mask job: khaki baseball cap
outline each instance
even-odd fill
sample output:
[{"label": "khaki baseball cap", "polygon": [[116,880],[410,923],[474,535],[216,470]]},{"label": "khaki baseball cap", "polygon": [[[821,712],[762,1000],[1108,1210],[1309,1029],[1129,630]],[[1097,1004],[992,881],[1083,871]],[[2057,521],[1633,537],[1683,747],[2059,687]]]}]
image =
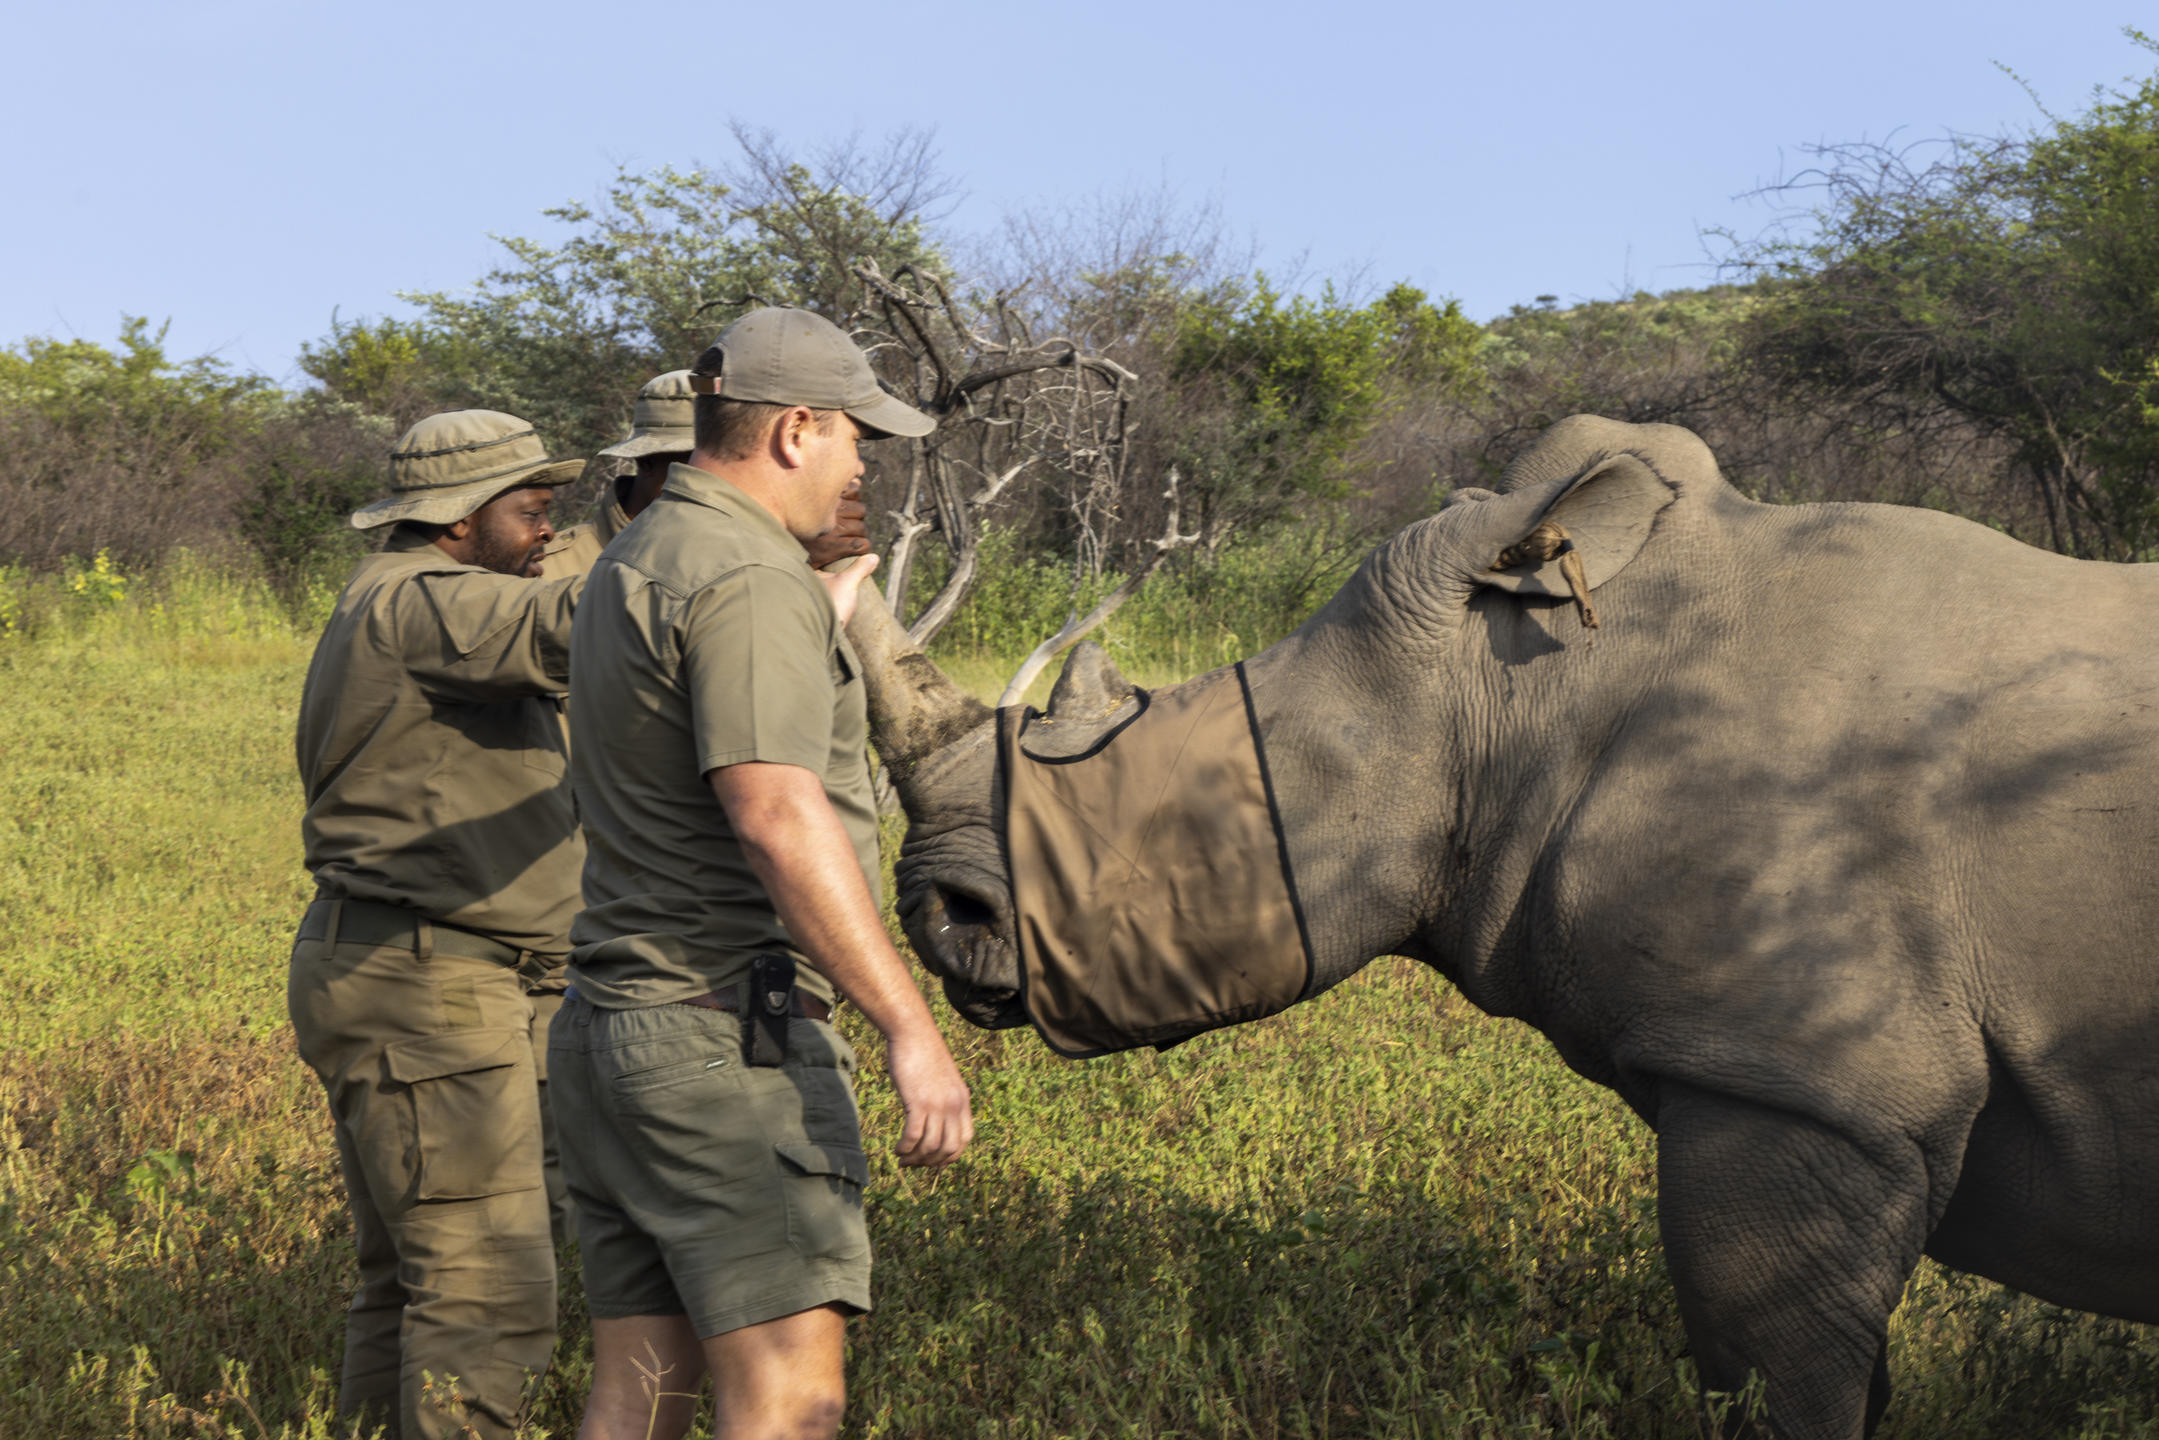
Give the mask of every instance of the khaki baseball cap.
[{"label": "khaki baseball cap", "polygon": [[489,410],[463,410],[434,415],[411,426],[390,454],[391,496],[352,513],[351,524],[361,530],[407,520],[446,525],[465,518],[505,490],[529,486],[561,486],[579,477],[584,462],[550,460],[533,426],[517,417]]},{"label": "khaki baseball cap", "polygon": [[689,371],[695,392],[736,400],[844,411],[873,437],[928,435],[937,421],[894,398],[880,386],[862,351],[835,325],[812,312],[794,307],[767,307],[750,312],[725,328]]},{"label": "khaki baseball cap", "polygon": [[652,454],[693,451],[693,404],[696,393],[691,386],[691,370],[670,371],[651,380],[642,387],[634,409],[632,434],[626,441],[598,452],[601,457],[633,459]]}]

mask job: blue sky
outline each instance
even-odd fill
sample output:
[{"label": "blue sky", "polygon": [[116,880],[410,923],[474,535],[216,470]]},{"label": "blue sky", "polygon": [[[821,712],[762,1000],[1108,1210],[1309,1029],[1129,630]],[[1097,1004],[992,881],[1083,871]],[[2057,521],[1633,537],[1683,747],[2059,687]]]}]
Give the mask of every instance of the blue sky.
[{"label": "blue sky", "polygon": [[986,232],[1010,210],[1156,184],[1219,206],[1225,224],[1274,268],[1412,281],[1484,318],[1545,292],[1573,299],[1701,283],[1701,226],[1759,227],[1766,210],[1737,200],[1813,141],[2030,125],[2040,116],[1997,61],[2013,66],[2059,114],[2154,62],[2119,33],[2136,15],[2122,2],[1982,3],[1408,5],[1355,0],[1299,4],[951,4],[929,10],[829,0],[817,7],[404,3],[334,6],[237,0],[123,4],[12,6],[0,23],[6,151],[0,158],[0,344],[33,333],[110,340],[124,311],[172,321],[172,345],[289,379],[300,342],[324,334],[331,316],[400,313],[394,291],[467,285],[492,261],[492,233],[548,234],[542,207],[595,194],[614,168],[725,158],[732,116],[799,143],[910,124],[936,126],[945,163],[968,192],[950,225]]}]

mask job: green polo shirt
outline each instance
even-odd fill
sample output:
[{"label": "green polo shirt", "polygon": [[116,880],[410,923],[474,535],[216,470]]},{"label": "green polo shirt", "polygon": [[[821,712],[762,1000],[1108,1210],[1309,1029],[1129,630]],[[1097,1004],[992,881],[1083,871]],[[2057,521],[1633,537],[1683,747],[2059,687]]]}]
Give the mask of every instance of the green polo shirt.
[{"label": "green polo shirt", "polygon": [[583,910],[572,927],[571,981],[583,997],[602,1007],[635,1008],[679,1000],[740,983],[757,954],[789,953],[805,990],[830,1001],[834,990],[793,945],[705,776],[714,769],[749,761],[798,765],[817,774],[850,839],[873,898],[879,894],[877,822],[868,768],[866,704],[857,662],[823,585],[809,568],[803,548],[769,512],[718,476],[678,462],[660,498],[611,542],[593,568],[577,611],[570,674],[573,785],[587,840]]}]

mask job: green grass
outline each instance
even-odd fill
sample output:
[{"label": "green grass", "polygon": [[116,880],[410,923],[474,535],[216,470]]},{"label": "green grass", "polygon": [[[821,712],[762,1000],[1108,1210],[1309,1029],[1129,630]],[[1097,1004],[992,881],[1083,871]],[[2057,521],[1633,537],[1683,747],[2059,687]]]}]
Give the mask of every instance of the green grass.
[{"label": "green grass", "polygon": [[[1157,684],[1219,667],[1262,649],[1294,628],[1348,578],[1365,549],[1326,527],[1285,527],[1225,551],[1215,565],[1164,569],[1092,636],[1134,681]],[[1015,553],[1010,535],[994,530],[985,537],[980,579],[965,605],[931,647],[931,654],[954,675],[993,701],[1032,645],[1057,631],[1075,610],[1084,611],[1125,579],[1113,571],[1083,583],[1075,600],[1070,568],[1052,559]],[[925,604],[942,575],[932,562],[912,587],[912,603]],[[1030,692],[1030,701],[1040,703],[1056,676],[1054,664]]]},{"label": "green grass", "polygon": [[[1025,1035],[947,1026],[976,1092],[981,1128],[974,1150],[941,1176],[897,1171],[885,1153],[899,1126],[874,1035],[847,1017],[865,1060],[864,1121],[877,1164],[869,1201],[880,1310],[852,1327],[850,1435],[904,1437],[1692,1436],[1691,1369],[1655,1238],[1652,1137],[1609,1095],[1570,1075],[1533,1031],[1474,1013],[1439,979],[1387,960],[1315,1004],[1169,1051],[1072,1064]],[[12,989],[0,1036],[0,1436],[327,1436],[350,1256],[325,1108],[283,1021],[284,951],[308,886],[299,864],[290,732],[309,634],[251,589],[200,570],[114,597],[44,594],[31,631],[0,638],[0,943]],[[2159,1437],[2159,1335],[2067,1313],[1928,1266],[1914,1281],[1895,1331],[1893,1437]],[[568,1436],[590,1359],[575,1279],[565,1286],[563,1339],[530,1433]],[[983,646],[946,646],[974,688],[994,692],[1010,662]],[[1170,658],[1137,646],[1134,678],[1170,679]]]}]

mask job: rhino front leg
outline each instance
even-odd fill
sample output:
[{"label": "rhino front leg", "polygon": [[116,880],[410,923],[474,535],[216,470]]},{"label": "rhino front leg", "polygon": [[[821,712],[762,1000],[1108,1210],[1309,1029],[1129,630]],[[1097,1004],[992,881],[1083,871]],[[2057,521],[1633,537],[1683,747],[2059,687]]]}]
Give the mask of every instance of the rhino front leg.
[{"label": "rhino front leg", "polygon": [[1813,1119],[1677,1085],[1660,1087],[1658,1117],[1661,1233],[1682,1314],[1705,1388],[1738,1392],[1756,1372],[1765,1384],[1772,1429],[1779,1440],[1857,1440],[1871,1433],[1889,1398],[1886,1344],[1888,1319],[1922,1250],[1928,1223],[1928,1186],[1919,1148],[1894,1156],[1864,1152],[1852,1141]]}]

